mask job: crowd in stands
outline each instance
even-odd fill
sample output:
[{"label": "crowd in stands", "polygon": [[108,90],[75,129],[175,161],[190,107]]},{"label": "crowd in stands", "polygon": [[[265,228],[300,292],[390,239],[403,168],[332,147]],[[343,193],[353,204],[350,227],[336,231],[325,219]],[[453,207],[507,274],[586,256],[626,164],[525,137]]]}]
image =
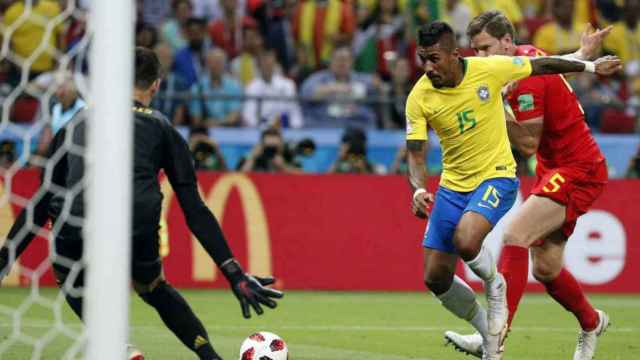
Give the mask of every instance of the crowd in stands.
[{"label": "crowd in stands", "polygon": [[[165,70],[163,85],[152,106],[166,114],[175,125],[192,128],[192,149],[199,155],[219,153],[215,144],[205,138],[208,129],[219,127],[283,128],[404,129],[404,103],[412,85],[422,73],[416,54],[416,27],[438,18],[453,25],[465,55],[473,55],[465,33],[468,22],[479,13],[492,9],[501,10],[516,25],[519,43],[531,43],[550,54],[571,53],[580,46],[580,35],[589,22],[601,28],[613,24],[613,30],[604,42],[603,52],[617,55],[625,62],[625,69],[616,76],[604,79],[587,73],[574,76],[569,80],[582,103],[588,123],[595,132],[630,133],[640,131],[640,0],[136,0],[135,44],[155,49]],[[88,0],[0,0],[0,26],[3,40],[9,49],[0,62],[0,100],[10,99],[8,113],[11,122],[28,124],[44,117],[51,125],[50,134],[84,104],[76,88],[84,86],[67,84],[84,81],[69,74],[86,73],[88,66],[86,29]],[[272,146],[280,135],[266,131],[258,145],[245,158],[238,170],[278,171],[297,172],[299,168],[285,146]],[[347,160],[362,153],[360,145],[344,145],[332,171],[372,172],[374,167],[365,160],[355,163]],[[227,169],[221,157],[209,157],[205,168]],[[404,166],[398,161],[397,170]]]}]

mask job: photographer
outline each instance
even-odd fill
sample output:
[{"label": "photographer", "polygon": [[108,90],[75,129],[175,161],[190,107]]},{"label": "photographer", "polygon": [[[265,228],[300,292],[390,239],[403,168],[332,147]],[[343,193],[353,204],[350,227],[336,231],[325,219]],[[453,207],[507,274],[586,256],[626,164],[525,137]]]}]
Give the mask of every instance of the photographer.
[{"label": "photographer", "polygon": [[274,128],[270,128],[263,131],[261,135],[261,141],[255,146],[247,157],[240,160],[238,169],[243,172],[260,172],[283,173],[291,173],[295,174],[302,173],[301,167],[298,163],[294,161],[294,154],[288,148],[285,143],[279,130]]},{"label": "photographer", "polygon": [[196,128],[191,131],[189,146],[194,159],[194,166],[196,170],[224,171],[228,170],[226,164],[218,145],[209,137],[207,128]]},{"label": "photographer", "polygon": [[346,130],[342,138],[339,156],[332,166],[329,171],[331,173],[343,173],[366,174],[370,174],[374,172],[372,166],[366,156],[366,135],[361,129],[351,128]]},{"label": "photographer", "polygon": [[635,179],[640,178],[640,149],[639,147],[637,154],[631,159],[630,164],[628,170],[627,168],[626,178],[633,178]]}]

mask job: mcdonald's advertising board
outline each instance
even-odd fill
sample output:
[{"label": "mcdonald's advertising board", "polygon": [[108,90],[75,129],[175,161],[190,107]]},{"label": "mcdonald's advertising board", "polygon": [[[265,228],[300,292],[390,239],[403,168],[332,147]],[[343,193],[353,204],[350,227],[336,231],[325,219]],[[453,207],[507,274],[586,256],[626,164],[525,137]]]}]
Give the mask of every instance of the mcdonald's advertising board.
[{"label": "mcdonald's advertising board", "polygon": [[[288,175],[199,173],[200,190],[207,205],[220,221],[234,253],[249,272],[261,275],[272,274],[279,278],[279,287],[290,289],[422,291],[422,238],[426,224],[410,214],[410,192],[405,178],[397,176],[329,175]],[[588,291],[640,293],[640,285],[636,275],[640,273],[640,194],[638,181],[613,180],[590,212],[579,219],[574,235],[569,239],[565,260],[566,266]],[[226,282],[203,249],[189,231],[181,210],[168,182],[162,179],[164,197],[161,230],[161,249],[166,276],[177,287],[215,288],[226,286]],[[16,267],[4,284],[28,285],[33,274],[24,269],[33,269],[48,257],[48,241],[38,237],[20,260],[22,267]],[[487,238],[486,243],[499,258],[502,230],[533,184],[533,179],[523,179],[517,203]],[[27,198],[38,188],[38,173],[33,171],[24,171],[13,177],[11,188],[14,194]],[[16,205],[8,206],[0,207],[0,225],[3,241],[19,210]],[[479,289],[480,283],[469,270],[460,265],[457,273]],[[43,285],[55,285],[48,270],[40,280]],[[543,288],[530,277],[529,290],[538,291]],[[438,178],[429,178],[429,189],[436,189]],[[9,186],[5,183],[1,190],[4,196]]]}]

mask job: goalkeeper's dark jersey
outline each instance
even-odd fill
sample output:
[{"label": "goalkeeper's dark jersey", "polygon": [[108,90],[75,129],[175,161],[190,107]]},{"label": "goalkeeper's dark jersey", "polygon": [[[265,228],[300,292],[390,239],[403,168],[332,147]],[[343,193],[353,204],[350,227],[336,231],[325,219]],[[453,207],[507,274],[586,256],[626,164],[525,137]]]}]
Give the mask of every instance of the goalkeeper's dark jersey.
[{"label": "goalkeeper's dark jersey", "polygon": [[[231,254],[218,223],[199,195],[196,176],[190,151],[185,141],[173,127],[163,114],[136,102],[133,107],[134,120],[133,219],[133,236],[157,236],[160,220],[163,195],[162,195],[158,178],[160,170],[164,170],[180,204],[190,229],[218,264],[230,258]],[[43,226],[50,217],[54,222],[63,221],[62,230],[83,227],[84,211],[83,189],[85,184],[84,159],[86,140],[86,122],[88,110],[81,111],[56,134],[48,150],[48,161],[42,173],[42,186],[28,207],[34,211],[33,224],[29,224],[25,211],[21,212],[7,237],[18,241],[18,255],[22,252],[33,236],[34,225]],[[19,231],[26,225],[31,231],[27,233]],[[13,239],[17,234],[22,239]]]}]

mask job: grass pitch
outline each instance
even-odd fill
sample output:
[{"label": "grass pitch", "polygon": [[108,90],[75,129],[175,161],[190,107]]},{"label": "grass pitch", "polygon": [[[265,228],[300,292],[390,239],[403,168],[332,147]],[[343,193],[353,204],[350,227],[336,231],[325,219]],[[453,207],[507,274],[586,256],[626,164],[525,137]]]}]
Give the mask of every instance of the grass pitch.
[{"label": "grass pitch", "polygon": [[[246,321],[242,318],[238,303],[229,291],[190,290],[182,292],[207,327],[215,347],[226,360],[237,359],[240,344],[245,337],[258,330],[275,332],[284,338],[289,347],[291,360],[427,360],[472,359],[444,345],[443,334],[444,330],[472,331],[466,323],[453,317],[428,293],[361,293],[289,291],[276,310]],[[39,295],[32,295],[29,289],[2,288],[0,292],[0,352],[0,359],[63,359],[80,333],[81,327],[55,289],[43,289]],[[578,326],[574,318],[546,295],[528,295],[524,299],[508,340],[505,360],[540,360],[571,359],[577,336]],[[599,360],[640,359],[640,296],[624,296],[594,295],[590,297],[593,304],[609,313],[613,324],[599,343],[597,356]],[[150,360],[197,359],[164,326],[155,311],[132,295],[131,326],[131,342],[136,344]],[[15,325],[15,308],[20,314],[19,327]]]}]

